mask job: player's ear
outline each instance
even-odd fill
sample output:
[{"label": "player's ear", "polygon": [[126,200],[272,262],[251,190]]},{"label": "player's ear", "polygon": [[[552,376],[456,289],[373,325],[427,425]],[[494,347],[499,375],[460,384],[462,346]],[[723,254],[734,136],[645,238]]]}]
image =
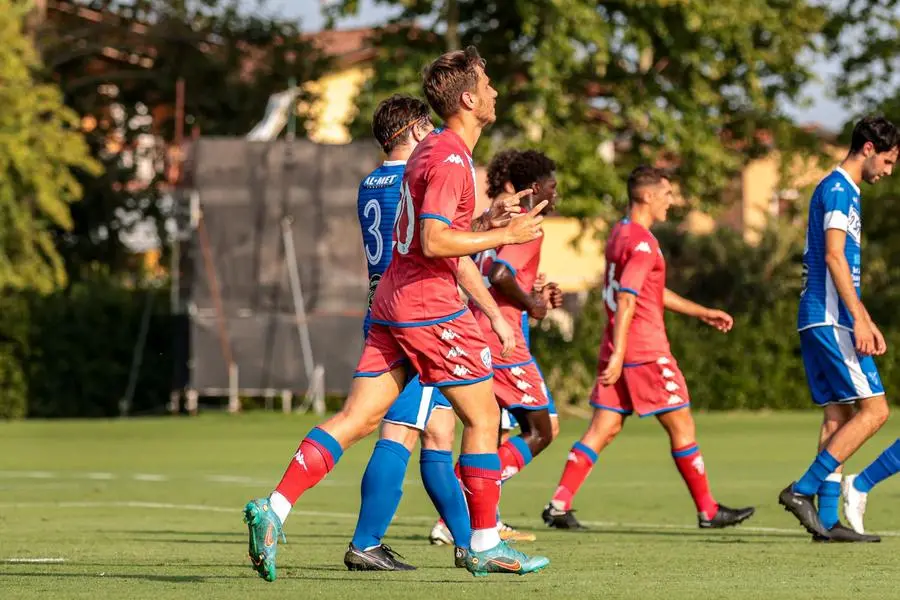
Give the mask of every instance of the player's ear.
[{"label": "player's ear", "polygon": [[477,101],[473,92],[473,91],[466,90],[462,93],[460,101],[463,108],[469,110],[473,110],[477,105]]},{"label": "player's ear", "polygon": [[510,194],[513,194],[517,192],[511,182],[507,181],[506,181],[503,186],[504,191]]}]

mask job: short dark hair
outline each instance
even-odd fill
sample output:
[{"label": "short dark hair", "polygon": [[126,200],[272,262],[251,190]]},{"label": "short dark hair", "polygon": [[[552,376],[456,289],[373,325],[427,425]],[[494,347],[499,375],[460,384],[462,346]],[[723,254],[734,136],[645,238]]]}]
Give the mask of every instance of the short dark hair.
[{"label": "short dark hair", "polygon": [[510,181],[510,165],[520,152],[514,149],[508,149],[496,154],[491,161],[488,167],[487,176],[487,181],[488,185],[487,194],[489,198],[497,198],[503,191],[504,186],[506,182]]},{"label": "short dark hair", "polygon": [[509,180],[517,192],[530,188],[534,183],[551,176],[556,169],[556,163],[544,154],[533,149],[516,154],[509,166]]},{"label": "short dark hair", "polygon": [[852,131],[850,149],[851,154],[859,153],[862,149],[866,142],[871,142],[878,153],[890,151],[900,145],[900,133],[895,125],[883,116],[869,115],[857,122]]},{"label": "short dark hair", "polygon": [[628,177],[627,186],[629,204],[633,203],[637,198],[639,191],[646,187],[656,185],[665,180],[670,180],[669,176],[664,170],[647,165],[640,165],[633,170]]},{"label": "short dark hair", "polygon": [[474,90],[478,81],[478,69],[484,69],[485,63],[474,46],[470,46],[463,50],[449,52],[440,56],[425,69],[423,76],[423,88],[425,96],[430,106],[442,119],[446,119],[460,110],[460,97],[463,92]]},{"label": "short dark hair", "polygon": [[405,140],[403,133],[408,131],[416,124],[430,119],[430,112],[428,107],[422,100],[410,96],[394,95],[379,103],[375,111],[372,126],[373,134],[384,152],[389,153]]}]

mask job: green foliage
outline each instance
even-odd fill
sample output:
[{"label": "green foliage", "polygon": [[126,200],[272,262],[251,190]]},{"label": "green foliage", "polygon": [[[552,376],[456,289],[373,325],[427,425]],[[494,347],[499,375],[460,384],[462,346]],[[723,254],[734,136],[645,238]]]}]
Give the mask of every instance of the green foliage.
[{"label": "green foliage", "polygon": [[[89,200],[74,210],[74,230],[57,238],[71,274],[79,276],[98,261],[118,272],[128,270],[128,253],[120,236],[141,221],[156,221],[160,239],[164,237],[159,201],[160,168],[166,159],[166,145],[174,141],[177,80],[185,80],[185,134],[195,126],[205,135],[244,136],[263,117],[270,94],[287,90],[291,77],[300,85],[321,75],[328,63],[301,33],[298,24],[230,0],[134,0],[105,3],[99,21],[60,18],[48,22],[38,36],[49,75],[60,82],[67,104],[81,114],[96,117],[97,126],[89,134],[91,153],[107,167],[103,177],[85,176],[78,178]],[[150,179],[135,186],[135,154],[139,138],[155,140],[156,145],[150,151],[156,171]],[[315,98],[304,91],[298,101],[309,102]],[[111,48],[120,54],[118,58],[108,57]],[[298,122],[300,136],[305,123]]]},{"label": "green foliage", "polygon": [[48,418],[71,417],[110,417],[118,415],[120,401],[125,394],[134,347],[138,337],[142,314],[152,296],[153,302],[149,331],[133,403],[133,414],[159,412],[167,401],[173,373],[173,323],[165,290],[140,290],[121,287],[108,277],[96,277],[75,283],[65,290],[49,294],[24,293],[0,295],[0,383],[5,391],[0,398],[0,418],[19,418],[26,416]]},{"label": "green foliage", "polygon": [[3,41],[3,50],[0,54],[0,173],[0,289],[36,289],[46,293],[65,284],[66,274],[62,260],[54,244],[53,230],[70,231],[73,227],[70,205],[82,197],[82,189],[77,178],[78,171],[97,175],[101,166],[90,157],[87,145],[79,131],[78,115],[64,105],[58,86],[37,81],[34,74],[42,68],[31,41],[22,31],[28,3],[0,0],[0,37]]},{"label": "green foliage", "polygon": [[[582,0],[445,0],[423,1],[389,0],[403,13],[379,34],[374,73],[359,98],[360,112],[353,130],[365,133],[375,103],[393,92],[420,93],[420,71],[439,51],[475,43],[487,60],[488,72],[499,92],[498,121],[476,150],[481,161],[502,146],[537,146],[560,163],[559,178],[566,197],[560,209],[570,215],[584,217],[608,215],[622,207],[625,174],[639,162],[675,161],[686,197],[714,200],[747,159],[767,151],[771,143],[757,135],[763,128],[772,134],[772,143],[785,150],[811,146],[812,138],[800,134],[779,112],[780,102],[796,95],[811,73],[801,58],[827,18],[827,10],[813,2],[783,0],[699,2],[629,0],[599,3]],[[344,0],[331,9],[334,17],[355,13],[360,8],[356,0]],[[615,162],[606,162],[598,152],[604,144],[616,146]]]}]

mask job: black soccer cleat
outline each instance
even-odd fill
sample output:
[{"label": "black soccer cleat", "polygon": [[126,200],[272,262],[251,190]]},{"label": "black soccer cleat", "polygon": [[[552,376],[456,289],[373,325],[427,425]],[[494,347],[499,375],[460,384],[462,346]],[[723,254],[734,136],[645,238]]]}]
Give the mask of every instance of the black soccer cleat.
[{"label": "black soccer cleat", "polygon": [[556,509],[551,505],[547,505],[542,513],[542,519],[547,526],[553,528],[571,530],[584,530],[588,529],[577,520],[574,515],[574,510],[565,511]]},{"label": "black soccer cleat", "polygon": [[720,504],[716,513],[710,520],[704,513],[700,513],[698,517],[698,524],[701,529],[711,528],[716,529],[735,526],[750,518],[755,512],[755,507],[731,508]]},{"label": "black soccer cleat", "polygon": [[397,560],[398,554],[388,546],[383,544],[369,550],[362,550],[355,547],[351,542],[344,557],[344,563],[349,571],[407,571],[417,569],[415,567]]},{"label": "black soccer cleat", "polygon": [[876,543],[881,542],[880,536],[869,534],[861,534],[846,526],[839,522],[828,530],[828,537],[821,536],[814,534],[812,540],[813,542],[824,543]]},{"label": "black soccer cleat", "polygon": [[807,531],[813,535],[828,539],[830,537],[829,533],[822,524],[815,506],[813,497],[794,492],[793,487],[794,483],[790,483],[779,495],[778,500],[785,510],[793,514]]},{"label": "black soccer cleat", "polygon": [[456,546],[454,550],[454,564],[456,568],[466,568],[466,560],[468,555],[468,551],[465,547]]}]

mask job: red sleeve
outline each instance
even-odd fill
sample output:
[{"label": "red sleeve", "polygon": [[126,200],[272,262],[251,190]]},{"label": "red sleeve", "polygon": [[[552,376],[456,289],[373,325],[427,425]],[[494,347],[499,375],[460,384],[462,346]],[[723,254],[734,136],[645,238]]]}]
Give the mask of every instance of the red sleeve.
[{"label": "red sleeve", "polygon": [[494,262],[504,264],[512,273],[515,276],[519,270],[526,266],[540,252],[541,244],[540,238],[524,244],[512,244],[504,246],[500,249]]},{"label": "red sleeve", "polygon": [[430,218],[439,220],[451,227],[456,216],[458,208],[468,181],[469,173],[462,160],[456,154],[450,157],[456,156],[460,164],[448,160],[435,164],[427,171],[426,180],[426,188],[419,218],[424,219]]},{"label": "red sleeve", "polygon": [[619,290],[639,295],[645,280],[658,259],[658,246],[654,240],[639,238],[628,242],[632,246],[625,252],[625,259],[619,279]]}]

